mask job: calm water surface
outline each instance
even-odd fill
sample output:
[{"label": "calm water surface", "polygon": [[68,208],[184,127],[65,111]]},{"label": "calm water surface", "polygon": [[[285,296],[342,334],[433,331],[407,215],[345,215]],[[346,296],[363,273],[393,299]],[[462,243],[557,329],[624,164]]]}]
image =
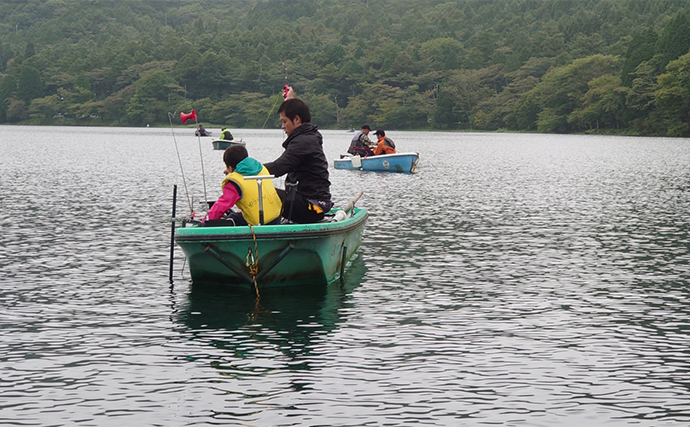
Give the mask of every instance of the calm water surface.
[{"label": "calm water surface", "polygon": [[[682,139],[463,133],[389,132],[401,151],[419,151],[422,160],[415,175],[361,173],[330,168],[335,202],[342,207],[362,189],[366,192],[358,204],[371,213],[360,251],[343,283],[321,289],[263,292],[259,303],[251,293],[192,287],[182,253],[176,251],[174,283],[168,281],[172,185],[180,185],[179,211],[190,210],[175,148],[177,142],[192,206],[220,195],[222,151],[212,151],[209,137],[198,141],[191,129],[158,129],[1,126],[0,141],[0,424],[23,426],[197,426],[220,425],[266,426],[383,425],[476,426],[684,426],[690,424],[690,140]],[[274,160],[281,152],[281,130],[235,130],[235,136],[246,141],[251,155],[262,161]],[[330,160],[346,150],[352,133],[324,131],[325,150]]]}]

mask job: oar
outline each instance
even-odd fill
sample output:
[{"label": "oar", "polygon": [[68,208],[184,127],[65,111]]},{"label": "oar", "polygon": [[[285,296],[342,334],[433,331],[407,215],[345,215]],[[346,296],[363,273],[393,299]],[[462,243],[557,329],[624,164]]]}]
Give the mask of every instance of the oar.
[{"label": "oar", "polygon": [[347,204],[345,208],[337,212],[336,213],[334,219],[339,222],[344,220],[348,218],[348,213],[353,209],[355,204],[363,194],[362,190],[354,199]]},{"label": "oar", "polygon": [[343,210],[347,213],[353,208],[354,208],[355,203],[360,199],[363,194],[363,191],[361,191],[353,200],[349,202]]}]

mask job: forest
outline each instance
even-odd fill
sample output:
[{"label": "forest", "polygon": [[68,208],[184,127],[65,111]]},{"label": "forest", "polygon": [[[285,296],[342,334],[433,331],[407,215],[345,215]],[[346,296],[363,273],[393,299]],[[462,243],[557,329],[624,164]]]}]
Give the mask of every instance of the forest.
[{"label": "forest", "polygon": [[369,123],[372,127],[413,130],[518,131],[553,133],[611,133],[633,135],[690,136],[690,1],[681,0],[124,0],[8,0],[0,3],[0,124],[120,126],[167,126],[170,112],[176,115],[173,125],[181,125],[179,113],[195,110],[201,123],[236,128],[280,127],[276,112],[285,83],[310,105],[314,124],[325,129],[342,129]]}]

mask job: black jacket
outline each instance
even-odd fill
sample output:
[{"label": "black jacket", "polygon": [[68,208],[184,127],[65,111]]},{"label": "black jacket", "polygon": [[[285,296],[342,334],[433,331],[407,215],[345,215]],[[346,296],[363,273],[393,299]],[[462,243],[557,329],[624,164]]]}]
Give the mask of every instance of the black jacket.
[{"label": "black jacket", "polygon": [[294,130],[282,144],[285,150],[279,158],[272,162],[264,164],[272,175],[281,176],[287,173],[286,183],[293,183],[298,182],[297,191],[305,198],[327,202],[331,200],[328,164],[324,153],[322,136],[315,125],[307,123],[300,126]]}]

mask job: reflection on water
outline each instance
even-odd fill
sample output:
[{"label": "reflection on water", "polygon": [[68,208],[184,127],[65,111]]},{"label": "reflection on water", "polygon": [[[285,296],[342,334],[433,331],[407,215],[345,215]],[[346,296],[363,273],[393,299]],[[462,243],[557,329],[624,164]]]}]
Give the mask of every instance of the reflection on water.
[{"label": "reflection on water", "polygon": [[367,268],[360,257],[355,257],[349,267],[342,283],[338,282],[327,286],[315,286],[303,288],[291,287],[262,289],[259,299],[253,292],[234,290],[212,285],[192,285],[185,301],[181,302],[175,317],[176,322],[185,325],[190,336],[195,340],[207,342],[217,348],[229,351],[228,357],[248,358],[245,337],[250,334],[254,339],[280,351],[288,360],[293,361],[302,356],[310,356],[311,341],[328,334],[343,321],[341,312],[349,293],[358,287]]},{"label": "reflection on water", "polygon": [[[255,294],[191,286],[181,250],[176,251],[174,285],[168,283],[170,193],[173,184],[179,184],[181,213],[187,206],[170,130],[0,127],[0,371],[0,425],[63,426],[354,425],[517,426],[677,426],[690,424],[690,168],[690,142],[684,139],[512,134],[389,132],[401,151],[420,152],[420,168],[412,175],[330,170],[335,204],[342,207],[363,189],[358,206],[370,210],[362,245],[342,284],[310,289],[264,290],[257,306]],[[203,199],[199,143],[191,129],[176,131],[191,196]],[[281,154],[281,130],[236,130],[253,157],[269,162]],[[221,153],[202,140],[208,198],[217,198],[223,176]],[[324,148],[329,160],[346,151],[350,136],[346,132],[324,131]]]},{"label": "reflection on water", "polygon": [[[360,257],[355,257],[342,283],[303,289],[291,288],[275,288],[262,290],[260,299],[253,292],[229,290],[221,287],[192,285],[175,310],[174,319],[177,331],[192,342],[196,352],[185,354],[185,360],[199,366],[209,366],[217,372],[216,377],[205,377],[219,399],[206,410],[208,415],[217,421],[242,423],[262,420],[255,415],[270,401],[270,406],[291,411],[290,393],[308,392],[318,380],[311,371],[318,371],[323,363],[323,347],[334,330],[346,320],[352,292],[359,286],[367,269]],[[196,408],[203,413],[203,408]]]}]

